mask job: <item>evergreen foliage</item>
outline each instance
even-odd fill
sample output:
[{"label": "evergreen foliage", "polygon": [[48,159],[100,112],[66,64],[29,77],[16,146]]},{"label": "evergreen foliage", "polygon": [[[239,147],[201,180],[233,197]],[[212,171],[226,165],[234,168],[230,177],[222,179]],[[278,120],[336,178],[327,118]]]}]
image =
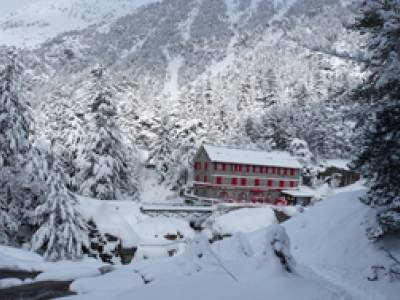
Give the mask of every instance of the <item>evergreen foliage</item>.
[{"label": "evergreen foliage", "polygon": [[89,104],[85,116],[85,122],[83,130],[83,134],[78,141],[77,153],[74,162],[76,172],[74,183],[78,192],[84,196],[107,200],[118,199],[122,199],[127,196],[137,198],[138,194],[138,185],[135,172],[136,172],[132,156],[125,145],[121,135],[119,127],[116,122],[116,117],[117,113],[113,98],[113,89],[108,82],[103,69],[100,65],[91,72],[91,77],[88,83],[84,86],[83,90],[84,96]]},{"label": "evergreen foliage", "polygon": [[15,49],[3,48],[0,51],[1,62],[0,67],[0,233],[0,243],[7,243],[15,241],[15,234],[19,226],[22,214],[24,216],[24,203],[25,199],[30,197],[30,186],[27,184],[24,169],[26,165],[26,159],[30,149],[30,142],[29,138],[31,125],[30,106],[23,96],[21,87],[22,67]]},{"label": "evergreen foliage", "polygon": [[364,118],[360,148],[353,165],[359,170],[367,180],[370,189],[367,195],[361,201],[376,209],[376,221],[367,231],[368,237],[374,240],[391,233],[400,233],[400,227],[400,96],[400,0],[368,0],[361,3],[360,14],[354,27],[362,34],[367,34],[366,48],[369,58],[369,68],[371,75],[354,95],[364,104],[363,118]]},{"label": "evergreen foliage", "polygon": [[82,247],[88,247],[88,229],[85,221],[76,208],[77,202],[76,196],[69,191],[66,186],[66,178],[63,169],[61,165],[54,155],[49,145],[41,141],[35,145],[43,167],[45,168],[45,174],[41,179],[46,181],[42,184],[46,186],[45,193],[33,210],[28,214],[31,225],[38,229],[34,233],[31,239],[31,245],[32,249],[44,255],[44,257],[50,260],[69,259],[77,258],[82,256]]}]

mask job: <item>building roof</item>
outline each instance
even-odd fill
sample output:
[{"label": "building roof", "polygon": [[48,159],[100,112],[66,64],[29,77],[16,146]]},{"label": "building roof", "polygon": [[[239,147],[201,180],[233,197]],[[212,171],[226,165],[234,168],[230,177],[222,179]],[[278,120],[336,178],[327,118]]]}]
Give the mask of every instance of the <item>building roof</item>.
[{"label": "building roof", "polygon": [[208,156],[212,162],[219,162],[230,163],[255,165],[264,166],[271,166],[293,168],[301,168],[300,163],[292,156],[288,152],[278,151],[267,152],[263,151],[247,150],[237,149],[215,146],[207,145],[203,145],[204,148]]},{"label": "building roof", "polygon": [[290,196],[297,197],[315,197],[316,195],[316,191],[308,187],[304,186],[300,186],[299,189],[295,190],[284,190],[281,192]]}]

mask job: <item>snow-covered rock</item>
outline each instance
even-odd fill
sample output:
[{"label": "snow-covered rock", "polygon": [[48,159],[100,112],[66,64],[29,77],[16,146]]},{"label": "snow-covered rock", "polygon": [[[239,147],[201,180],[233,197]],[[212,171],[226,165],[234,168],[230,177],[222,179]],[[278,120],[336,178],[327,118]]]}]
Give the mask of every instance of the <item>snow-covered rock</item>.
[{"label": "snow-covered rock", "polygon": [[265,207],[261,208],[247,208],[239,209],[217,217],[212,217],[207,221],[212,223],[211,226],[213,232],[217,234],[224,235],[230,235],[238,232],[247,233],[255,231],[269,226],[278,222],[275,215],[274,210],[270,207]]},{"label": "snow-covered rock", "polygon": [[100,232],[104,234],[107,233],[115,236],[121,239],[123,246],[130,248],[138,245],[140,238],[134,229],[133,229],[136,224],[148,218],[148,217],[140,212],[140,203],[129,201],[104,201],[83,197],[79,197],[79,204],[82,215],[88,220],[93,220]]}]

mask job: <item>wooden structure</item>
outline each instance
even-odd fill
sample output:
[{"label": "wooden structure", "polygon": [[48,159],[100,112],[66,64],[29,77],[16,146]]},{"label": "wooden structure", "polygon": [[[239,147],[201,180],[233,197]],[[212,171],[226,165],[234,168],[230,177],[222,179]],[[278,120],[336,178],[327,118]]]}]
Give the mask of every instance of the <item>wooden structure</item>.
[{"label": "wooden structure", "polygon": [[335,166],[330,166],[323,171],[318,174],[318,178],[322,179],[327,182],[338,187],[342,187],[347,186],[356,182],[360,180],[360,174],[352,170],[340,168]]},{"label": "wooden structure", "polygon": [[288,205],[297,205],[306,206],[310,204],[312,200],[315,196],[315,192],[310,188],[303,186],[296,190],[284,190],[281,192],[283,197],[285,197],[286,200]]},{"label": "wooden structure", "polygon": [[193,183],[195,195],[201,198],[210,198],[219,199],[225,202],[258,203],[274,203],[281,195],[281,190],[297,190],[301,182],[301,166],[296,159],[285,152],[268,152],[227,148],[207,145],[202,145],[195,156],[193,164],[194,168],[194,178]]}]

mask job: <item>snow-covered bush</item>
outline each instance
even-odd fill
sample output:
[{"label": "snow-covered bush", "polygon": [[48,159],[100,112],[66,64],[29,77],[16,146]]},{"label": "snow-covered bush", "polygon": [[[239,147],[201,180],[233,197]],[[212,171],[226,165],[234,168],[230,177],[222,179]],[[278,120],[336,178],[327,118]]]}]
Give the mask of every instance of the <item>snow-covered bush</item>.
[{"label": "snow-covered bush", "polygon": [[290,142],[289,151],[290,153],[299,160],[299,161],[303,166],[307,166],[311,165],[313,158],[314,160],[313,155],[309,149],[307,142],[303,140],[296,138],[295,138]]},{"label": "snow-covered bush", "polygon": [[290,252],[290,243],[289,238],[284,227],[280,225],[276,224],[277,225],[272,225],[267,228],[265,234],[266,239],[265,242],[265,247],[263,253],[263,258],[264,262],[270,270],[271,272],[278,271],[283,272],[282,271],[291,273],[294,272],[295,265],[295,261]]}]

